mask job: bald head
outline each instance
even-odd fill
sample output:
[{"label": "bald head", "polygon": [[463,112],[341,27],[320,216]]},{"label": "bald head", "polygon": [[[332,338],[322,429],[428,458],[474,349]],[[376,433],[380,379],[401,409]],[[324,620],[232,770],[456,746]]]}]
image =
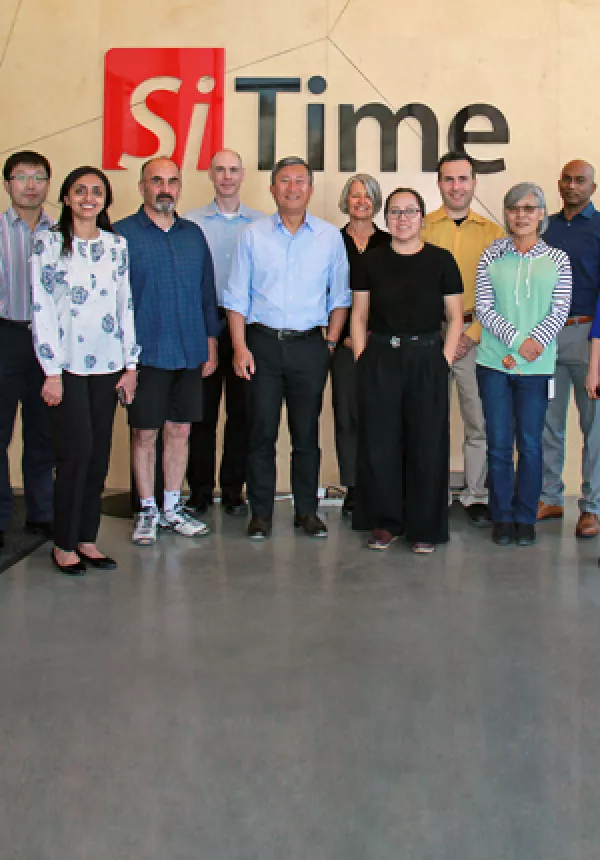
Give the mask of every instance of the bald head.
[{"label": "bald head", "polygon": [[209,177],[213,184],[217,205],[224,211],[229,212],[236,211],[240,202],[240,191],[244,176],[244,171],[241,156],[235,151],[228,149],[223,149],[213,155],[209,172]]},{"label": "bald head", "polygon": [[564,210],[566,217],[572,217],[580,212],[589,204],[591,197],[596,189],[594,166],[582,159],[576,159],[569,162],[563,167],[558,183],[559,192],[563,202]]},{"label": "bald head", "polygon": [[216,152],[216,153],[212,156],[210,166],[212,170],[216,165],[221,164],[225,161],[234,161],[241,169],[242,165],[242,159],[240,154],[234,150],[225,148]]}]

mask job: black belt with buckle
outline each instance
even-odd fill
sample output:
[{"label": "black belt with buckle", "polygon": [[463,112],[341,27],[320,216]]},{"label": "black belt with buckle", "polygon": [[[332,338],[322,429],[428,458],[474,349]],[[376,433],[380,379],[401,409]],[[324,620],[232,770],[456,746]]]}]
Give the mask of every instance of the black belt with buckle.
[{"label": "black belt with buckle", "polygon": [[30,330],[32,326],[32,322],[25,320],[24,321],[18,320],[13,320],[5,318],[0,318],[0,324],[7,326],[23,329]]},{"label": "black belt with buckle", "polygon": [[441,340],[441,336],[438,332],[426,334],[412,335],[391,335],[383,333],[371,332],[370,337],[377,342],[389,345],[393,348],[398,348],[401,346],[413,344],[415,345],[432,346],[439,344]]},{"label": "black belt with buckle", "polygon": [[281,341],[304,339],[314,336],[318,334],[322,336],[322,330],[320,325],[307,330],[277,329],[258,323],[251,323],[250,327]]}]

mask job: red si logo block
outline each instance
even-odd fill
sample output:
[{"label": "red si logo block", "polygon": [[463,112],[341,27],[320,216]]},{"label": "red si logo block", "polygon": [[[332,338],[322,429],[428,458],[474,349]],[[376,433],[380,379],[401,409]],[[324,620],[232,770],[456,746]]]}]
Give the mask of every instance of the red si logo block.
[{"label": "red si logo block", "polygon": [[[138,122],[131,111],[138,100],[133,95],[142,88],[148,94],[139,98],[152,114],[168,123],[175,135],[175,144],[171,157],[181,167],[188,146],[195,143],[188,140],[196,106],[207,112],[202,140],[199,145],[198,170],[208,170],[212,154],[223,147],[224,106],[224,72],[225,52],[223,48],[115,48],[108,51],[105,57],[104,122],[102,166],[106,169],[124,169],[121,160],[124,155],[150,159],[159,153],[160,140],[156,133]],[[172,78],[171,87],[157,82],[156,88],[151,88],[152,78]]]}]

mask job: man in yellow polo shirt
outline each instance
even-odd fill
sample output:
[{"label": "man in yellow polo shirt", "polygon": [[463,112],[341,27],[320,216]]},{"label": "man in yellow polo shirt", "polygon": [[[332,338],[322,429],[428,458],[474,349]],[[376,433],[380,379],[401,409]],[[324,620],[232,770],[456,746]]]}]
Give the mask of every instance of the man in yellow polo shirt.
[{"label": "man in yellow polo shirt", "polygon": [[438,186],[443,202],[440,208],[426,216],[422,234],[423,240],[447,249],[452,253],[460,269],[464,287],[463,301],[464,327],[457,353],[457,359],[450,369],[456,384],[464,427],[464,466],[465,486],[460,495],[460,501],[466,511],[472,525],[482,527],[492,525],[488,505],[488,493],[485,484],[487,469],[487,452],[483,414],[475,374],[476,347],[480,340],[481,327],[474,317],[476,269],[482,252],[496,239],[504,236],[504,230],[497,224],[476,213],[470,208],[476,188],[475,166],[472,158],[464,152],[448,152],[438,162]]}]

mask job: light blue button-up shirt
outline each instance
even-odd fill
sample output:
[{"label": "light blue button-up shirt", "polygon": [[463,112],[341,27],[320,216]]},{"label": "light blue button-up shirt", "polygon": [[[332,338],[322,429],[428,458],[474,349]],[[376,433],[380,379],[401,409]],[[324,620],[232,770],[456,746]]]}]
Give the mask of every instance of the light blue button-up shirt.
[{"label": "light blue button-up shirt", "polygon": [[198,225],[204,232],[212,255],[215,273],[215,282],[218,305],[222,306],[223,294],[228,281],[235,249],[240,232],[249,224],[255,220],[266,217],[264,213],[251,209],[241,203],[236,213],[232,216],[227,216],[222,213],[214,199],[209,205],[200,208],[196,208],[186,213],[184,217]]},{"label": "light blue button-up shirt", "polygon": [[295,234],[291,234],[283,224],[280,215],[276,214],[251,223],[239,236],[230,276],[223,298],[223,307],[241,313],[249,324],[258,323],[277,329],[307,330],[317,326],[326,326],[332,310],[339,307],[350,307],[349,268],[345,247],[339,230],[327,222],[307,214],[304,222]]}]

